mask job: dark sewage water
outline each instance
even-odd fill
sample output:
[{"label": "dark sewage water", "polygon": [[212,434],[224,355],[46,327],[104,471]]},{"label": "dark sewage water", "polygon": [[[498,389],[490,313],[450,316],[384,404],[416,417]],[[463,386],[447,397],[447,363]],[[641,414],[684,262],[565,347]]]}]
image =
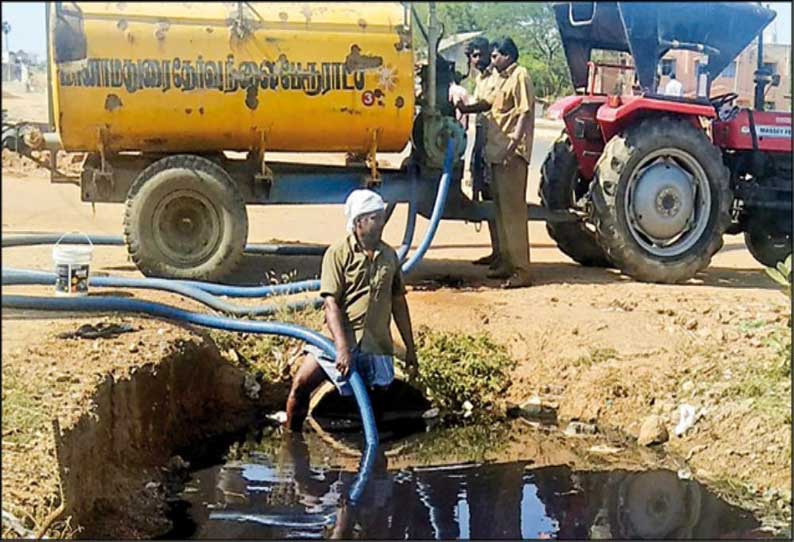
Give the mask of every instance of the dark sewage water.
[{"label": "dark sewage water", "polygon": [[[442,433],[424,435],[407,462],[397,446],[387,453],[380,450],[360,501],[353,506],[346,498],[358,470],[358,460],[308,432],[305,436],[270,431],[252,441],[234,443],[215,464],[198,464],[170,498],[174,530],[162,538],[243,539],[341,538],[348,539],[639,539],[745,539],[762,535],[752,514],[721,500],[696,481],[681,478],[671,470],[638,471],[634,470],[578,471],[566,466],[536,466],[528,448],[525,461],[444,463],[443,458],[456,457],[462,444]],[[494,446],[487,441],[471,444],[474,454]]]}]

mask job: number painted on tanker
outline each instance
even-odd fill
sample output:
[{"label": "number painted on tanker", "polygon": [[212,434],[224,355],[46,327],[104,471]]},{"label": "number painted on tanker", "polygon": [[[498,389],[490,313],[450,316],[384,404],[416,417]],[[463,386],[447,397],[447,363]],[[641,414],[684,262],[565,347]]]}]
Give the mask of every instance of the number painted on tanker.
[{"label": "number painted on tanker", "polygon": [[307,62],[305,68],[301,62],[290,62],[284,54],[276,62],[264,60],[258,64],[250,61],[236,63],[233,55],[229,54],[225,61],[204,60],[200,55],[194,60],[175,58],[170,60],[93,58],[87,59],[85,67],[75,72],[59,71],[60,86],[68,87],[125,88],[130,94],[143,89],[160,89],[165,92],[173,88],[184,92],[196,90],[215,90],[225,92],[233,92],[256,85],[263,90],[301,91],[310,96],[323,95],[331,91],[362,91],[365,85],[365,72],[361,70],[352,70],[343,62]]}]

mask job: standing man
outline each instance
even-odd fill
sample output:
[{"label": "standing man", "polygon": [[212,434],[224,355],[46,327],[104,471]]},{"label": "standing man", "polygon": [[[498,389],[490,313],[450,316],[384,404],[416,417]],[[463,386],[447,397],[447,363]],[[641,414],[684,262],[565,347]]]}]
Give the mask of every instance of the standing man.
[{"label": "standing man", "polygon": [[488,274],[489,278],[505,278],[502,288],[513,288],[530,286],[529,253],[526,195],[528,168],[532,149],[534,122],[534,93],[532,83],[527,70],[517,64],[519,55],[517,47],[511,38],[505,37],[497,42],[492,52],[492,65],[499,74],[500,82],[488,119],[485,158],[493,169],[493,190],[496,209],[497,227],[502,264],[499,268]]},{"label": "standing man", "polygon": [[417,363],[411,323],[400,262],[395,250],[380,239],[385,223],[385,203],[378,194],[370,190],[354,190],[345,203],[348,236],[327,249],[322,262],[320,295],[324,298],[325,319],[336,347],[336,360],[331,359],[321,350],[313,346],[305,346],[305,360],[294,378],[286,406],[287,426],[294,431],[300,431],[307,415],[310,395],[325,378],[329,378],[337,387],[341,395],[348,396],[353,393],[348,381],[349,372],[354,366],[369,389],[377,419],[382,410],[382,394],[394,379],[393,356],[393,345],[390,326],[392,315],[406,348],[406,365],[409,376],[416,375]]},{"label": "standing man", "polygon": [[[470,68],[475,74],[474,104],[455,104],[460,112],[469,114],[476,113],[475,140],[470,163],[471,171],[474,187],[474,199],[481,195],[483,200],[492,200],[492,191],[491,180],[486,174],[484,155],[487,128],[486,117],[494,98],[499,82],[498,73],[490,67],[490,56],[491,46],[485,37],[477,37],[470,41],[466,49],[466,54],[469,60]],[[499,255],[499,242],[495,220],[488,220],[488,226],[492,249],[491,254],[472,262],[477,265],[489,265],[492,269],[496,269],[500,266]]]},{"label": "standing man", "polygon": [[683,97],[683,85],[677,80],[674,72],[670,72],[670,81],[666,85],[664,91],[664,95],[679,97]]}]

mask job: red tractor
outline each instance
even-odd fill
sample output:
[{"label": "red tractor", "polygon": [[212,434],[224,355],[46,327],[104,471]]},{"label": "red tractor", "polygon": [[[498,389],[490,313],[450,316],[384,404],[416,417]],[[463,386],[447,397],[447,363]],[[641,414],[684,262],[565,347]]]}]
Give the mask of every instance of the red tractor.
[{"label": "red tractor", "polygon": [[[722,235],[744,232],[746,244],[753,256],[764,265],[773,266],[792,252],[792,113],[763,111],[766,86],[779,84],[779,77],[764,70],[761,33],[776,15],[773,11],[751,3],[562,2],[553,7],[576,94],[560,100],[549,109],[548,116],[564,120],[565,128],[543,164],[540,194],[544,206],[553,210],[571,210],[584,218],[578,222],[548,222],[547,229],[562,251],[584,266],[615,266],[638,280],[666,283],[685,281],[708,266],[713,255],[723,246]],[[735,107],[736,93],[710,96],[711,83],[754,38],[758,38],[758,68],[755,72],[756,89],[753,109]],[[666,96],[658,91],[660,59],[672,48],[701,52],[695,97]],[[594,50],[629,53],[634,63],[597,64],[590,59]],[[596,92],[606,69],[620,71],[616,92]]]}]

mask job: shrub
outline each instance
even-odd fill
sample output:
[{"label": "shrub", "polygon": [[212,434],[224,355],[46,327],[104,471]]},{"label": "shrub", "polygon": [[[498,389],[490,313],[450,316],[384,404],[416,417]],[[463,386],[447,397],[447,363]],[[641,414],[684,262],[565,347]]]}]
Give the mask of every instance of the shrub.
[{"label": "shrub", "polygon": [[486,332],[473,335],[433,331],[423,326],[417,333],[417,351],[419,362],[419,382],[432,404],[442,410],[447,418],[473,417],[477,418],[490,417],[497,413],[501,398],[510,384],[510,372],[516,364],[508,355],[506,348],[495,343]]}]

